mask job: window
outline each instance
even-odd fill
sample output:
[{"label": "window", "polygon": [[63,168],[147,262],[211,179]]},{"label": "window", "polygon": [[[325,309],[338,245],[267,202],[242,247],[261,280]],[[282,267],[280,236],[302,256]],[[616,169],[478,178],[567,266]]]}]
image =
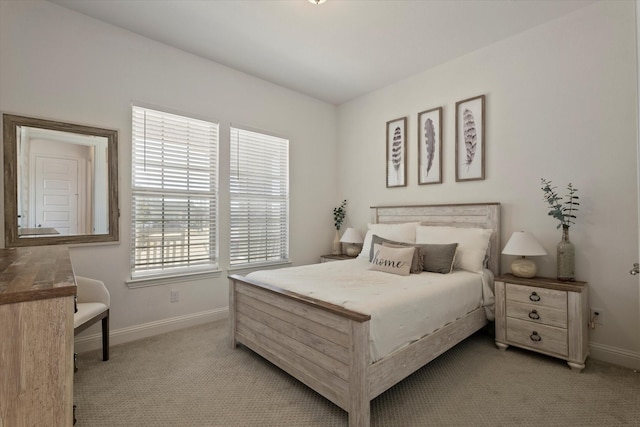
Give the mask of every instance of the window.
[{"label": "window", "polygon": [[288,208],[289,172],[288,140],[264,134],[232,127],[230,133],[230,267],[287,262],[289,257],[288,248],[289,220]]},{"label": "window", "polygon": [[218,124],[134,106],[132,121],[132,278],[178,274],[196,271],[217,270],[217,184]]}]

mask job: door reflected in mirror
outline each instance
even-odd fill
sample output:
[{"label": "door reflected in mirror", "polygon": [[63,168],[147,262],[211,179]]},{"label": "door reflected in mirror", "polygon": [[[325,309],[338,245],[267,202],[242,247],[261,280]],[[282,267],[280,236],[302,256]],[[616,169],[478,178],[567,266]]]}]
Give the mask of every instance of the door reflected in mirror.
[{"label": "door reflected in mirror", "polygon": [[118,240],[117,181],[117,131],[92,127],[3,114],[5,169],[5,241],[7,247],[49,244],[86,243]]}]

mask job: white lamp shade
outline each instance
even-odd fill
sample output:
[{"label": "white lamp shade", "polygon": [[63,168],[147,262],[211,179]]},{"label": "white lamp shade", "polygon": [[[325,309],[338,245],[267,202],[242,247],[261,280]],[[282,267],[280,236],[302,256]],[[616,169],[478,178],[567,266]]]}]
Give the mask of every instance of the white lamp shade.
[{"label": "white lamp shade", "polygon": [[535,238],[532,233],[524,231],[518,231],[513,233],[511,237],[501,253],[507,255],[526,256],[540,256],[547,255],[546,251]]},{"label": "white lamp shade", "polygon": [[361,244],[363,243],[363,239],[361,235],[355,229],[351,228],[347,228],[347,229],[340,240],[340,242],[344,243]]}]

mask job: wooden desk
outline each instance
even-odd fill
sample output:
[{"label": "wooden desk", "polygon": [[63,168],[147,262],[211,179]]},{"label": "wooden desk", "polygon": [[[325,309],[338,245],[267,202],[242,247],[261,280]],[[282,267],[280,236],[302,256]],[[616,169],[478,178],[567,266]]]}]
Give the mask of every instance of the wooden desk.
[{"label": "wooden desk", "polygon": [[76,288],[74,275],[67,248],[59,246],[0,249],[0,370],[2,378],[0,382],[0,425],[21,427],[39,425],[72,426],[73,419],[73,317]]}]

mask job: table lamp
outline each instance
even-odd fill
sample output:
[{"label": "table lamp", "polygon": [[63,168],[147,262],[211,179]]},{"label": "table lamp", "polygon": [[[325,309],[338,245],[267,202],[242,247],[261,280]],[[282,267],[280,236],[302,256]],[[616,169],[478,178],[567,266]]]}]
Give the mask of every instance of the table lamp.
[{"label": "table lamp", "polygon": [[520,257],[513,260],[511,267],[512,274],[518,277],[531,278],[536,275],[537,269],[535,262],[524,257],[539,256],[547,255],[546,251],[535,238],[532,233],[524,231],[518,231],[513,233],[501,254],[510,255],[515,255]]},{"label": "table lamp", "polygon": [[346,255],[353,257],[357,256],[360,251],[359,245],[363,244],[363,239],[361,235],[355,229],[351,228],[347,228],[347,229],[340,240],[341,243],[346,243]]}]

